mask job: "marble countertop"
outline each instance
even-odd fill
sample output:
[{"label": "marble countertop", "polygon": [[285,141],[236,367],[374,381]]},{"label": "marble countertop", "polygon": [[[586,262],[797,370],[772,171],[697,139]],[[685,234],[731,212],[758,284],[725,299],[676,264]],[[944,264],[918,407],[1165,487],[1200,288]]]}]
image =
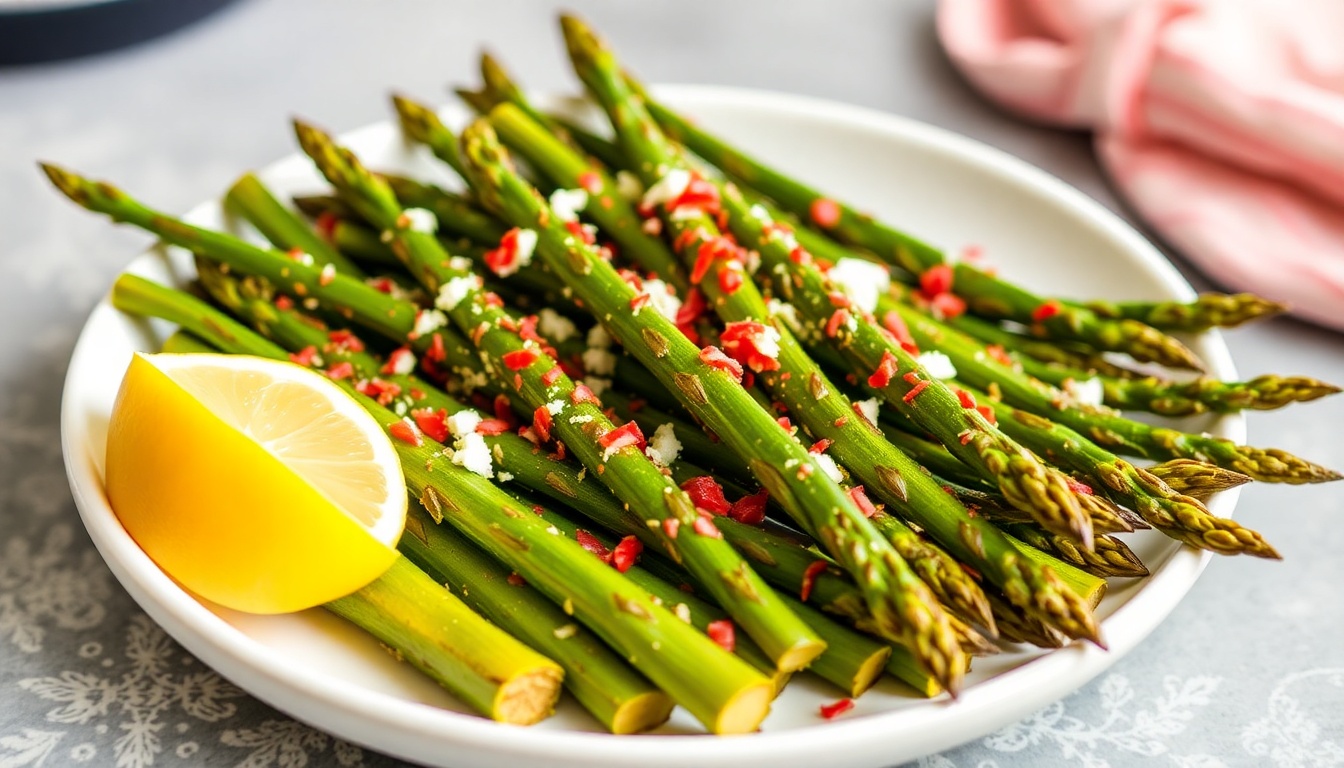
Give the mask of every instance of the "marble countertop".
[{"label": "marble countertop", "polygon": [[[428,99],[447,98],[446,84],[474,79],[474,56],[485,39],[536,90],[573,88],[546,1],[411,0],[375,5],[367,0],[245,0],[174,36],[114,54],[43,66],[0,69],[0,647],[0,766],[118,765],[381,766],[398,762],[308,728],[238,692],[180,649],[137,608],[104,566],[78,521],[63,472],[58,433],[60,382],[83,320],[121,267],[148,244],[148,238],[81,213],[47,189],[34,161],[50,158],[150,195],[163,209],[180,211],[218,194],[241,172],[293,152],[287,117],[299,114],[341,131],[387,118],[386,95],[392,86]],[[1025,765],[1327,766],[1344,764],[1344,600],[1338,588],[1344,581],[1344,496],[1338,486],[1291,488],[1253,485],[1244,491],[1237,518],[1263,532],[1285,557],[1284,562],[1216,558],[1185,600],[1140,647],[1076,694],[997,734],[919,762],[938,768]],[[1015,120],[980,101],[954,74],[932,39],[932,2],[777,3],[761,0],[622,3],[615,0],[568,1],[617,42],[632,67],[651,81],[717,83],[808,94],[890,111],[966,134],[1042,166],[1132,221],[1097,169],[1087,135],[1042,129]],[[1279,370],[1344,382],[1344,337],[1288,320],[1276,320],[1226,336],[1243,376]],[[1330,466],[1344,467],[1344,398],[1249,417],[1251,441],[1292,451]],[[1196,288],[1212,286],[1172,256]]]}]

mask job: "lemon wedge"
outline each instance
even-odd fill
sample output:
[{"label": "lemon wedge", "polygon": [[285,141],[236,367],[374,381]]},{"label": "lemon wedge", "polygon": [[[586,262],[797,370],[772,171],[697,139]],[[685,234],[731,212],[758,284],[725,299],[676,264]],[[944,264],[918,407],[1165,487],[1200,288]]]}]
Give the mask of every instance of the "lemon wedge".
[{"label": "lemon wedge", "polygon": [[310,608],[354,592],[379,577],[397,557],[394,547],[405,525],[407,498],[400,461],[384,430],[358,403],[325,377],[292,363],[245,356],[205,354],[136,354],[117,395],[109,426],[105,484],[112,508],[129,534],[166,573],[195,594],[227,607],[253,613],[285,613]]}]

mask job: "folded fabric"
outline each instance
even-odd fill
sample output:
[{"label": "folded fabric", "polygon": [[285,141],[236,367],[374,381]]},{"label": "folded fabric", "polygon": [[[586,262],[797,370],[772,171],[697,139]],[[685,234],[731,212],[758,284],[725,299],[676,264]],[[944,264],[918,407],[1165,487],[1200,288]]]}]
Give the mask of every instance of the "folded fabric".
[{"label": "folded fabric", "polygon": [[1344,0],[939,0],[937,34],[952,61],[972,85],[1004,107],[1045,124],[1093,129],[1101,162],[1122,195],[1158,234],[1218,283],[1289,303],[1299,317],[1344,331],[1344,44]]}]

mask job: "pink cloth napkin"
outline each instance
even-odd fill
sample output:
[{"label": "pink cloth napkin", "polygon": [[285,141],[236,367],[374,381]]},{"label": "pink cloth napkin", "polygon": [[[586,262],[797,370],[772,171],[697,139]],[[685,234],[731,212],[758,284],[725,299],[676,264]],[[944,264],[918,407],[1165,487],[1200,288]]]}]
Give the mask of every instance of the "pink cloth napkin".
[{"label": "pink cloth napkin", "polygon": [[1290,303],[1299,317],[1344,331],[1344,0],[939,0],[937,32],[952,61],[975,87],[1004,107],[1046,124],[1093,129],[1100,159],[1119,190],[1156,231],[1220,284]]}]

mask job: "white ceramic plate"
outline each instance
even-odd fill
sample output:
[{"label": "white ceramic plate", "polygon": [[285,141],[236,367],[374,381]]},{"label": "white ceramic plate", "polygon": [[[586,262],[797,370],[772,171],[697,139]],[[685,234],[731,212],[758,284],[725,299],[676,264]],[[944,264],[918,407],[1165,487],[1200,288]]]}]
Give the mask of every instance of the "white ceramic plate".
[{"label": "white ceramic plate", "polygon": [[[62,431],[68,475],[84,522],[109,566],[134,599],[182,645],[244,689],[301,720],[371,748],[420,762],[457,766],[544,765],[743,766],[888,766],[980,737],[1074,691],[1129,651],[1165,618],[1197,578],[1209,557],[1154,534],[1132,536],[1132,544],[1154,574],[1143,582],[1116,582],[1099,610],[1110,651],[1080,643],[1054,652],[1026,651],[978,660],[959,701],[918,699],[887,679],[860,699],[854,712],[829,723],[818,717],[817,708],[841,695],[807,674],[795,678],[758,734],[727,738],[705,736],[681,710],[656,735],[609,736],[574,702],[566,699],[554,717],[531,729],[503,726],[469,714],[447,694],[385,654],[372,639],[320,610],[285,616],[253,617],[203,603],[178,587],[155,566],[122,529],[105,500],[101,477],[106,425],[119,380],[134,350],[155,350],[171,328],[124,317],[104,302],[95,309],[74,352],[64,393]],[[1192,298],[1194,292],[1152,246],[1116,217],[1062,182],[1005,154],[938,129],[879,113],[812,99],[732,89],[682,86],[658,89],[666,100],[762,157],[951,250],[977,243],[1004,273],[1044,293],[1103,298]],[[355,131],[343,138],[370,166],[446,179],[446,174],[419,150],[408,150],[390,123]],[[268,168],[261,176],[281,194],[321,189],[320,177],[297,155]],[[181,282],[191,271],[181,254],[150,252],[132,263],[129,270],[163,281]],[[1192,342],[1216,376],[1235,376],[1227,350],[1215,333]],[[1189,426],[1244,440],[1244,421],[1229,417]],[[226,226],[217,202],[194,209],[188,218],[208,226]],[[1211,511],[1230,516],[1236,492],[1217,497]],[[444,117],[458,123],[464,114],[449,109]]]}]

